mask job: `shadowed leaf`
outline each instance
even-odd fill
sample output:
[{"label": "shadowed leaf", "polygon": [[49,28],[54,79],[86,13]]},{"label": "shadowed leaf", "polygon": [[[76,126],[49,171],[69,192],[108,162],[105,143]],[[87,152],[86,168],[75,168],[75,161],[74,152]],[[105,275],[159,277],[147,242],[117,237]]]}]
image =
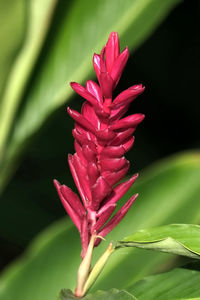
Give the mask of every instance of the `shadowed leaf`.
[{"label": "shadowed leaf", "polygon": [[128,288],[129,293],[134,293],[139,300],[183,300],[200,300],[200,290],[199,286],[200,278],[200,272],[196,271],[178,268],[172,271],[157,275],[147,277],[139,281],[133,285]]}]

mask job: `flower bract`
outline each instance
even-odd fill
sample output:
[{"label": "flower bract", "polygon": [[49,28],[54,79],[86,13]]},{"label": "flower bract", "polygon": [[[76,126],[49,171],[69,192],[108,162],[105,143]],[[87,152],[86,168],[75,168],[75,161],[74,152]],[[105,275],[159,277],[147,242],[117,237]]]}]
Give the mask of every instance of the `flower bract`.
[{"label": "flower bract", "polygon": [[[94,232],[99,236],[104,237],[119,223],[126,214],[134,202],[138,195],[134,195],[115,213],[117,203],[130,188],[138,177],[138,174],[133,175],[130,179],[121,182],[127,173],[129,168],[129,162],[125,157],[126,152],[133,146],[134,142],[133,134],[137,126],[144,118],[144,114],[134,114],[123,117],[127,112],[132,101],[144,91],[144,87],[142,84],[134,85],[122,92],[113,100],[113,92],[119,81],[129,56],[128,48],[126,48],[120,53],[118,33],[112,32],[109,37],[107,44],[102,50],[100,54],[94,54],[93,60],[93,64],[98,80],[98,84],[91,80],[87,81],[85,87],[75,82],[71,82],[71,88],[85,100],[80,113],[68,107],[68,114],[75,120],[75,127],[72,132],[75,140],[75,152],[73,155],[69,154],[68,159],[70,169],[75,183],[79,192],[80,197],[68,187],[60,184],[57,180],[53,180],[59,195],[61,202],[80,233],[82,246],[81,256],[84,257],[91,237]],[[96,241],[95,247],[102,241],[99,237]]]}]

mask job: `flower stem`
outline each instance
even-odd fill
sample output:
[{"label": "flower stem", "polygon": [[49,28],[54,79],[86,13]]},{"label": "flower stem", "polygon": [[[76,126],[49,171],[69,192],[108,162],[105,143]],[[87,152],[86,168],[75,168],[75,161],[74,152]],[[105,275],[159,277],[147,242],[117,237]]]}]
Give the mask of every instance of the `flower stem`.
[{"label": "flower stem", "polygon": [[86,254],[82,262],[81,263],[79,268],[78,271],[77,285],[75,291],[75,296],[80,297],[81,297],[84,295],[83,290],[84,286],[89,274],[90,270],[92,255],[95,241],[97,237],[94,233],[91,237],[90,242],[88,246]]},{"label": "flower stem", "polygon": [[103,269],[108,259],[114,250],[113,248],[113,244],[111,243],[110,243],[107,249],[104,253],[99,259],[91,271],[85,283],[83,291],[83,294],[84,296],[91,287],[94,283]]}]

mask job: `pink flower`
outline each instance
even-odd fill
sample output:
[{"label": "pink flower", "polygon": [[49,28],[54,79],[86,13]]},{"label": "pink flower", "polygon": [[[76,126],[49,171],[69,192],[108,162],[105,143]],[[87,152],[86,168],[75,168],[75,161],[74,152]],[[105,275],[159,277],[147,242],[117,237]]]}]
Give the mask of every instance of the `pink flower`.
[{"label": "pink flower", "polygon": [[[145,90],[141,84],[132,86],[118,95],[113,101],[112,94],[120,78],[129,56],[128,47],[120,54],[118,33],[112,32],[105,47],[102,50],[100,55],[94,54],[93,61],[94,68],[100,85],[89,79],[84,87],[74,82],[70,83],[73,90],[86,100],[83,104],[81,113],[71,109],[68,106],[68,113],[75,121],[75,127],[72,132],[75,139],[75,154],[67,156],[71,172],[76,185],[82,200],[71,189],[55,180],[54,183],[60,198],[65,209],[70,216],[80,233],[82,245],[82,258],[84,257],[92,234],[96,232],[99,236],[104,237],[120,222],[134,202],[138,195],[134,194],[110,220],[110,218],[122,196],[128,191],[137,178],[139,174],[134,175],[127,181],[117,184],[126,174],[129,168],[129,164],[124,155],[133,146],[134,140],[133,134],[137,126],[144,118],[144,114],[134,114],[123,118],[123,115],[128,111],[130,103]],[[96,241],[96,246],[100,243],[101,239],[99,237]]]}]

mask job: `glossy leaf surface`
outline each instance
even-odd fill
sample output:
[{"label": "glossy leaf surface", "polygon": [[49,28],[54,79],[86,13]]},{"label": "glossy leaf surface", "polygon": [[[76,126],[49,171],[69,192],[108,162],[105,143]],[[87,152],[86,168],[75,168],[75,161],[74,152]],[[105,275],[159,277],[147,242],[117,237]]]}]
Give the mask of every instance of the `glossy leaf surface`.
[{"label": "glossy leaf surface", "polygon": [[153,250],[190,257],[200,259],[200,226],[191,224],[172,224],[169,225],[148,229],[141,230],[128,237],[125,238],[117,243],[116,250],[124,247],[133,247],[140,248],[148,250]]}]

